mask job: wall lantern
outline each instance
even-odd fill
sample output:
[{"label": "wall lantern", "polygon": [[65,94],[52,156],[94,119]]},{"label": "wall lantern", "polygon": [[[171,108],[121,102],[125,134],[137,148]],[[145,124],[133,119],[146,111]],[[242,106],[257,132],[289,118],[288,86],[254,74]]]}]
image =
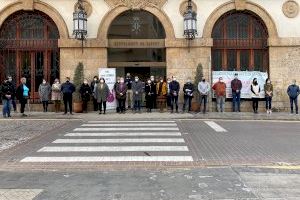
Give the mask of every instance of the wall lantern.
[{"label": "wall lantern", "polygon": [[197,31],[197,13],[193,11],[192,2],[192,0],[188,0],[188,4],[186,12],[184,14],[184,35],[185,37],[188,41],[188,45],[190,48],[190,41],[195,39],[196,35],[198,34]]},{"label": "wall lantern", "polygon": [[81,45],[82,51],[83,53],[83,42],[86,38],[87,34],[87,14],[83,7],[82,0],[78,0],[78,8],[76,9],[75,10],[73,14],[73,34],[75,37],[75,39],[81,40]]}]

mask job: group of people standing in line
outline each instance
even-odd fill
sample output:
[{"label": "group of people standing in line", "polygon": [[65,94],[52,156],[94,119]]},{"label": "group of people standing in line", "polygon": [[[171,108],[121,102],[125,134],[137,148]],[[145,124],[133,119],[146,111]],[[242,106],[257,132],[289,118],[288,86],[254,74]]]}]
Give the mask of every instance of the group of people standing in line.
[{"label": "group of people standing in line", "polygon": [[[132,109],[134,113],[141,113],[143,94],[145,95],[146,105],[147,112],[152,112],[152,110],[157,108],[162,113],[166,107],[170,109],[171,113],[175,112],[178,113],[178,99],[180,91],[180,85],[175,76],[168,79],[161,77],[156,81],[153,75],[144,83],[136,75],[133,80],[129,73],[124,77],[118,77],[114,86],[114,90],[117,102],[117,107],[116,111],[121,114],[126,112],[127,109]],[[70,78],[67,77],[65,82],[61,84],[57,78],[51,86],[46,80],[43,80],[38,89],[39,96],[42,103],[44,112],[48,112],[48,106],[50,99],[54,102],[54,108],[57,113],[61,110],[60,106],[62,99],[64,103],[64,115],[69,111],[72,115],[73,94],[76,89],[75,85],[71,83]],[[103,77],[99,79],[96,75],[90,85],[87,79],[85,79],[79,90],[83,104],[83,112],[87,112],[88,108],[88,101],[93,100],[94,111],[99,111],[99,114],[106,114],[106,103],[108,99],[114,97]],[[10,75],[4,81],[0,88],[3,106],[3,117],[10,117],[11,104],[16,112],[16,98],[20,102],[20,112],[23,117],[28,116],[23,112],[30,96],[30,90],[26,83],[26,78],[21,78],[21,82],[17,89]],[[241,92],[243,86],[236,73],[231,83],[232,95],[232,112],[240,112]],[[218,81],[212,87],[216,96],[217,108],[217,112],[224,112],[224,106],[226,98],[226,84],[221,76]],[[207,113],[207,103],[211,88],[209,83],[203,77],[198,86],[200,109],[203,113]],[[184,96],[184,101],[182,111],[191,111],[191,103],[196,89],[190,78],[188,78],[182,89]],[[292,83],[287,90],[290,101],[291,113],[294,113],[294,104],[295,106],[295,113],[298,114],[298,97],[300,93],[299,87],[294,79]],[[264,85],[266,108],[267,115],[272,113],[273,85],[268,77]],[[258,114],[258,103],[260,98],[261,88],[256,78],[254,78],[251,87],[251,92],[253,104],[253,112]]]}]

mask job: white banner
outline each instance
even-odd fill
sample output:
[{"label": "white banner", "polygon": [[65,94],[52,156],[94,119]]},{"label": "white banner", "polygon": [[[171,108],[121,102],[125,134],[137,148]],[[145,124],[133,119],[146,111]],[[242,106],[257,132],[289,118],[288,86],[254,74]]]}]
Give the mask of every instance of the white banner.
[{"label": "white banner", "polygon": [[261,90],[260,94],[260,98],[265,98],[264,87],[265,82],[269,75],[265,72],[253,71],[213,71],[212,75],[213,83],[213,84],[217,82],[220,76],[221,77],[222,77],[224,82],[226,83],[226,97],[228,98],[232,98],[232,95],[231,82],[234,78],[234,74],[238,73],[238,78],[242,83],[241,98],[252,98],[251,87],[252,82],[254,78],[257,78]]},{"label": "white banner", "polygon": [[99,78],[104,78],[107,85],[108,85],[110,92],[109,96],[107,100],[107,109],[115,109],[116,107],[116,98],[114,90],[114,85],[116,81],[116,69],[114,68],[99,68]]}]

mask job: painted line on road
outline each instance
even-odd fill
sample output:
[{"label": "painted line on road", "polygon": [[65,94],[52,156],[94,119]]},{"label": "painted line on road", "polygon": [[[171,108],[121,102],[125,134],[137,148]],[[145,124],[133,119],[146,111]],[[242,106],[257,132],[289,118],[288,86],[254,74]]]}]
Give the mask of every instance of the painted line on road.
[{"label": "painted line on road", "polygon": [[88,123],[175,123],[175,121],[154,121],[151,119],[148,121],[121,121],[123,120],[117,121],[118,120],[114,121],[88,121]]},{"label": "painted line on road", "polygon": [[175,127],[178,125],[176,124],[160,124],[150,123],[134,124],[102,124],[96,123],[98,124],[84,124],[80,126],[85,127],[154,127],[152,126],[156,127],[158,126],[161,127]]},{"label": "painted line on road", "polygon": [[43,163],[48,162],[192,162],[193,160],[192,156],[126,156],[121,156],[119,157],[27,157],[21,160],[20,162],[39,162]]},{"label": "painted line on road", "polygon": [[128,138],[124,139],[58,139],[52,142],[52,143],[61,144],[70,144],[74,143],[78,144],[87,143],[183,143],[185,142],[183,138],[133,138],[127,139]]},{"label": "painted line on road", "polygon": [[37,151],[40,152],[138,152],[143,151],[141,152],[146,152],[151,151],[149,152],[166,151],[189,151],[187,146],[67,146],[55,147],[51,147],[47,146],[49,147],[44,147]]},{"label": "painted line on road", "polygon": [[163,127],[153,128],[141,128],[132,127],[128,128],[75,128],[74,131],[165,131],[179,131],[179,128],[177,127],[171,127],[167,128]]},{"label": "painted line on road", "polygon": [[87,132],[83,133],[77,132],[75,133],[69,133],[65,134],[65,136],[78,137],[85,137],[85,136],[90,137],[94,137],[111,136],[181,136],[181,133],[179,132],[107,132],[95,133]]},{"label": "painted line on road", "polygon": [[228,131],[216,123],[212,121],[205,121],[205,123],[217,132],[228,132]]}]

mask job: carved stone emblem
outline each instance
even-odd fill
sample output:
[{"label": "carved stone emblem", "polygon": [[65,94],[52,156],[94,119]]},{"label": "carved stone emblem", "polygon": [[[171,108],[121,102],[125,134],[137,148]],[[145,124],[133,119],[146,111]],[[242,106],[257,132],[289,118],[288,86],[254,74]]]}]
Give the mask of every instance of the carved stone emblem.
[{"label": "carved stone emblem", "polygon": [[[180,6],[179,10],[181,15],[184,16],[185,11],[186,12],[188,4],[188,2],[189,1],[185,0],[180,4]],[[197,12],[197,6],[192,0],[192,5],[194,13],[195,12]]]},{"label": "carved stone emblem", "polygon": [[[83,0],[82,3],[83,7],[87,14],[87,16],[88,18],[91,14],[93,10],[92,6],[87,0]],[[79,6],[78,1],[75,5],[74,10],[77,10]]]},{"label": "carved stone emblem", "polygon": [[131,9],[142,9],[146,7],[156,7],[160,9],[165,4],[167,0],[105,0],[106,3],[112,8],[120,6],[125,6]]},{"label": "carved stone emblem", "polygon": [[283,5],[282,9],[284,14],[285,14],[285,16],[290,18],[294,18],[298,15],[299,11],[299,6],[297,2],[293,0],[290,0],[286,1]]}]

